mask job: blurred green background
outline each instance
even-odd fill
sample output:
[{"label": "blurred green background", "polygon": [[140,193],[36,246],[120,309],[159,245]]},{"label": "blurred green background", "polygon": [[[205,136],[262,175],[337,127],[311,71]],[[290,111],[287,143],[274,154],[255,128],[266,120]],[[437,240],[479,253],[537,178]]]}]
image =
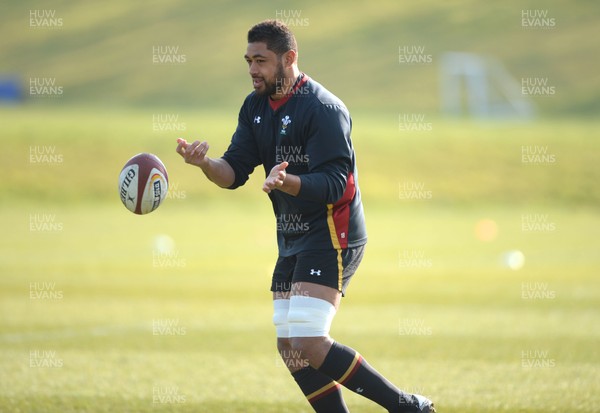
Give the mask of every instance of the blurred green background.
[{"label": "blurred green background", "polygon": [[[545,115],[594,115],[600,108],[598,94],[600,75],[597,70],[598,49],[596,40],[599,6],[593,1],[514,1],[482,3],[472,0],[453,2],[430,1],[412,2],[382,1],[362,3],[308,1],[298,4],[290,1],[220,2],[189,1],[101,2],[67,0],[48,3],[36,1],[5,2],[3,6],[0,49],[2,72],[17,73],[24,78],[50,76],[65,88],[59,104],[127,105],[158,107],[221,107],[235,111],[250,88],[244,60],[246,31],[257,21],[278,16],[290,22],[299,42],[301,68],[339,95],[352,110],[436,112],[438,108],[438,74],[440,54],[447,51],[466,51],[497,57],[515,77],[546,76],[557,91],[557,97],[536,100]],[[401,46],[421,46],[433,57],[431,65],[399,65],[398,51]],[[185,55],[185,63],[176,65],[152,64],[153,46],[179,47],[177,54]],[[59,28],[29,27],[29,10],[52,11],[63,21]],[[548,25],[536,27],[522,26],[522,11],[547,12]]]},{"label": "blurred green background", "polygon": [[[353,117],[353,136],[370,239],[367,254],[333,325],[333,337],[355,348],[399,387],[434,398],[441,412],[598,412],[600,265],[600,146],[598,141],[600,98],[597,36],[600,7],[592,1],[552,1],[372,3],[267,1],[245,2],[152,1],[148,2],[34,1],[4,2],[0,16],[0,82],[17,78],[23,100],[0,104],[0,161],[7,174],[0,203],[0,379],[0,411],[105,412],[306,412],[310,409],[276,355],[268,284],[276,256],[275,225],[270,204],[260,189],[263,173],[259,168],[244,187],[232,192],[218,189],[175,154],[175,138],[208,139],[213,157],[223,153],[235,128],[240,105],[252,88],[243,57],[248,27],[265,18],[288,18],[300,45],[300,68],[344,100]],[[466,114],[453,118],[440,113],[440,62],[447,51],[469,52],[498,59],[518,84],[524,78],[546,79],[556,92],[529,96],[537,114],[529,119],[476,119]],[[142,151],[157,153],[169,171],[170,193],[160,209],[142,218],[129,213],[119,202],[117,175],[128,158]],[[398,58],[400,47],[421,48],[431,62],[404,65]],[[351,411],[380,412],[376,405],[345,391]],[[541,13],[552,20],[525,28],[523,11]],[[32,87],[53,83],[42,95],[30,92]],[[156,63],[155,53],[178,62]]]}]

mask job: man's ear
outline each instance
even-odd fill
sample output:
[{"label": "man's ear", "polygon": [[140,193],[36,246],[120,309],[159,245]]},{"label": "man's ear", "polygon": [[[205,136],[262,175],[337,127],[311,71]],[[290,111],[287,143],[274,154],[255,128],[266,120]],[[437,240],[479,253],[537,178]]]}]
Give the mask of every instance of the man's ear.
[{"label": "man's ear", "polygon": [[282,57],[283,57],[283,65],[287,67],[291,66],[296,62],[297,58],[297,52],[293,50],[289,50],[289,51],[285,53]]}]

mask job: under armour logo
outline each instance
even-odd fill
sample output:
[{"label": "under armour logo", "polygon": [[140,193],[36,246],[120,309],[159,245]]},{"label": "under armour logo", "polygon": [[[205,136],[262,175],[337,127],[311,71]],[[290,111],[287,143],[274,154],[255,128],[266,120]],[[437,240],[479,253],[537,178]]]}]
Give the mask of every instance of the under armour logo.
[{"label": "under armour logo", "polygon": [[310,271],[310,275],[322,276],[321,275],[321,270],[319,270],[311,269]]},{"label": "under armour logo", "polygon": [[260,124],[261,120],[261,117],[260,116],[256,116],[254,119],[254,123],[256,124]]}]

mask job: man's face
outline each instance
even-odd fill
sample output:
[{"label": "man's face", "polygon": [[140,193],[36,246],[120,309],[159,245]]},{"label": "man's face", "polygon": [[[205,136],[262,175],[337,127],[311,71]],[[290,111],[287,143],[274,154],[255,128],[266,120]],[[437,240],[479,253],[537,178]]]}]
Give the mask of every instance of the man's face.
[{"label": "man's face", "polygon": [[285,76],[284,69],[281,59],[277,54],[267,49],[266,43],[260,42],[249,43],[245,57],[249,67],[249,74],[251,75],[255,92],[259,95],[271,96],[281,93],[281,85],[284,85],[283,80]]}]

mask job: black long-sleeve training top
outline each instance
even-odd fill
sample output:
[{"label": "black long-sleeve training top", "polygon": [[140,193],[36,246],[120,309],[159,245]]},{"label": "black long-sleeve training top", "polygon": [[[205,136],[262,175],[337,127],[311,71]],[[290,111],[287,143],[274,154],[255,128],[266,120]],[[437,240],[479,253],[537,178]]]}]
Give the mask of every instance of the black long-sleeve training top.
[{"label": "black long-sleeve training top", "polygon": [[291,256],[301,251],[325,249],[342,249],[364,245],[367,240],[363,209],[358,183],[358,177],[354,151],[351,140],[352,122],[348,111],[342,101],[317,82],[302,73],[297,80],[290,95],[276,101],[271,100],[268,96],[260,96],[253,92],[247,96],[240,110],[237,128],[223,157],[235,171],[235,181],[229,188],[234,189],[244,184],[256,166],[263,164],[266,177],[273,167],[286,160],[289,164],[285,172],[300,176],[302,186],[296,197],[275,189],[269,194],[277,221],[277,237],[280,256]]}]

